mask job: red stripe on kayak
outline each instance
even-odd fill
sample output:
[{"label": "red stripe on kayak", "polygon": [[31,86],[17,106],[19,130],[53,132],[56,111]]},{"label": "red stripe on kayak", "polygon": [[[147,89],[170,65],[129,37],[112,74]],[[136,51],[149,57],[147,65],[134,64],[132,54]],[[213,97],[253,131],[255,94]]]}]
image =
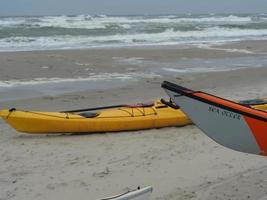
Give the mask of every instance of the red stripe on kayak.
[{"label": "red stripe on kayak", "polygon": [[266,111],[262,111],[247,107],[243,105],[237,104],[239,103],[234,102],[224,99],[214,96],[205,93],[199,92],[194,93],[195,96],[200,97],[204,99],[206,99],[212,102],[214,102],[228,107],[231,108],[242,111],[242,112],[246,112],[251,114],[265,118],[267,118],[267,113]]},{"label": "red stripe on kayak", "polygon": [[255,119],[248,117],[244,116],[244,118],[252,132],[260,148],[261,152],[260,154],[263,155],[267,155],[267,124],[266,122]]}]

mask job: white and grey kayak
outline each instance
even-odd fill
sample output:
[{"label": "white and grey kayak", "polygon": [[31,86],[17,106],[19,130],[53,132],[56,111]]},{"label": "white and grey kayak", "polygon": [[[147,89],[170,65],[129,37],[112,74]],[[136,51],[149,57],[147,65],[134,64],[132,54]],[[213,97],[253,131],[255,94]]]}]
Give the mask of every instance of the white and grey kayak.
[{"label": "white and grey kayak", "polygon": [[181,108],[192,121],[195,125],[199,127],[205,134],[218,143],[224,146],[237,151],[267,156],[267,112],[265,111],[256,109],[250,106],[235,102],[200,91],[196,91],[165,81],[162,86],[175,104]]},{"label": "white and grey kayak", "polygon": [[117,195],[105,198],[99,199],[97,200],[149,200],[152,192],[152,188],[153,187],[149,186],[144,188],[139,188],[135,190],[130,191]]}]

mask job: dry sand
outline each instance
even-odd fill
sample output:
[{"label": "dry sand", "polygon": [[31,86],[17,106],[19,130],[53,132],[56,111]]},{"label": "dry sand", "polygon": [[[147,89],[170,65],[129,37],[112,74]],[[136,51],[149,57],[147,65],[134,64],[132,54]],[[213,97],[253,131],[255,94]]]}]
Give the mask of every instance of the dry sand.
[{"label": "dry sand", "polygon": [[[227,149],[215,143],[193,125],[178,128],[174,127],[154,130],[115,133],[63,136],[41,136],[21,134],[16,132],[1,121],[0,126],[0,200],[12,199],[25,200],[34,199],[38,200],[51,199],[95,199],[121,192],[129,188],[150,185],[154,188],[152,200],[201,199],[264,199],[267,194],[267,161],[265,157],[241,153]],[[248,49],[253,52],[254,57],[264,54],[266,49],[261,42],[248,41],[247,43],[239,43],[226,46],[217,46],[212,49],[205,49],[193,48],[183,49],[172,47],[155,48],[109,49],[31,52],[0,53],[0,77],[0,81],[15,79],[23,80],[37,77],[53,77],[72,78],[76,75],[83,76],[85,67],[95,72],[116,72],[125,73],[125,68],[139,71],[145,67],[142,72],[151,73],[160,73],[161,77],[141,78],[137,81],[117,88],[83,91],[55,96],[46,96],[24,100],[1,102],[0,107],[17,107],[27,109],[55,110],[78,108],[98,105],[117,104],[128,102],[132,103],[166,96],[160,87],[160,83],[164,80],[173,81],[195,89],[201,89],[225,97],[233,99],[242,99],[267,97],[267,70],[266,66],[255,68],[221,72],[197,73],[179,73],[165,74],[160,72],[160,65],[156,66],[156,70],[149,64],[139,63],[132,65],[116,62],[116,58],[140,58],[162,64],[167,62],[171,63],[183,58],[192,59],[198,58],[206,60],[215,59],[224,59],[227,66],[232,58],[246,59],[251,57],[251,53],[241,51],[231,52],[220,49]],[[49,68],[40,68],[47,65]]]}]

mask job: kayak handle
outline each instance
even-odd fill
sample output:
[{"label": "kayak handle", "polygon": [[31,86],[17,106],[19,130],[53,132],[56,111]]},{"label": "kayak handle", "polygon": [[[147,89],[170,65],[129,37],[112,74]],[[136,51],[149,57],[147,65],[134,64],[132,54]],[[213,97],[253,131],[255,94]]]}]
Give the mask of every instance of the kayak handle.
[{"label": "kayak handle", "polygon": [[180,107],[176,105],[170,100],[169,102],[163,99],[159,100],[162,101],[160,102],[172,108],[178,110],[176,109],[180,109]]}]

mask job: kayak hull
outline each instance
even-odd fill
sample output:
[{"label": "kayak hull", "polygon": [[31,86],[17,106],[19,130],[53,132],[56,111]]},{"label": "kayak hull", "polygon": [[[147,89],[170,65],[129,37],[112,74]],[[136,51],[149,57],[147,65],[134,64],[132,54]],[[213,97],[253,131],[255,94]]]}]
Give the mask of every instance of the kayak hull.
[{"label": "kayak hull", "polygon": [[78,114],[72,113],[48,112],[40,112],[16,110],[11,111],[5,110],[0,111],[0,116],[13,128],[20,132],[41,134],[42,133],[46,134],[53,133],[91,133],[110,132],[127,131],[148,129],[172,126],[183,126],[191,123],[188,117],[179,109],[174,109],[164,105],[157,101],[153,106],[141,108],[124,107],[120,108],[101,111],[98,116],[91,118],[86,118]]},{"label": "kayak hull", "polygon": [[194,91],[172,83],[164,81],[161,85],[174,102],[181,107],[182,110],[188,115],[195,125],[201,129],[205,134],[216,142],[226,147],[237,151],[259,155],[267,156],[267,138],[266,134],[267,126],[267,112],[257,108],[232,101],[200,91]]}]

